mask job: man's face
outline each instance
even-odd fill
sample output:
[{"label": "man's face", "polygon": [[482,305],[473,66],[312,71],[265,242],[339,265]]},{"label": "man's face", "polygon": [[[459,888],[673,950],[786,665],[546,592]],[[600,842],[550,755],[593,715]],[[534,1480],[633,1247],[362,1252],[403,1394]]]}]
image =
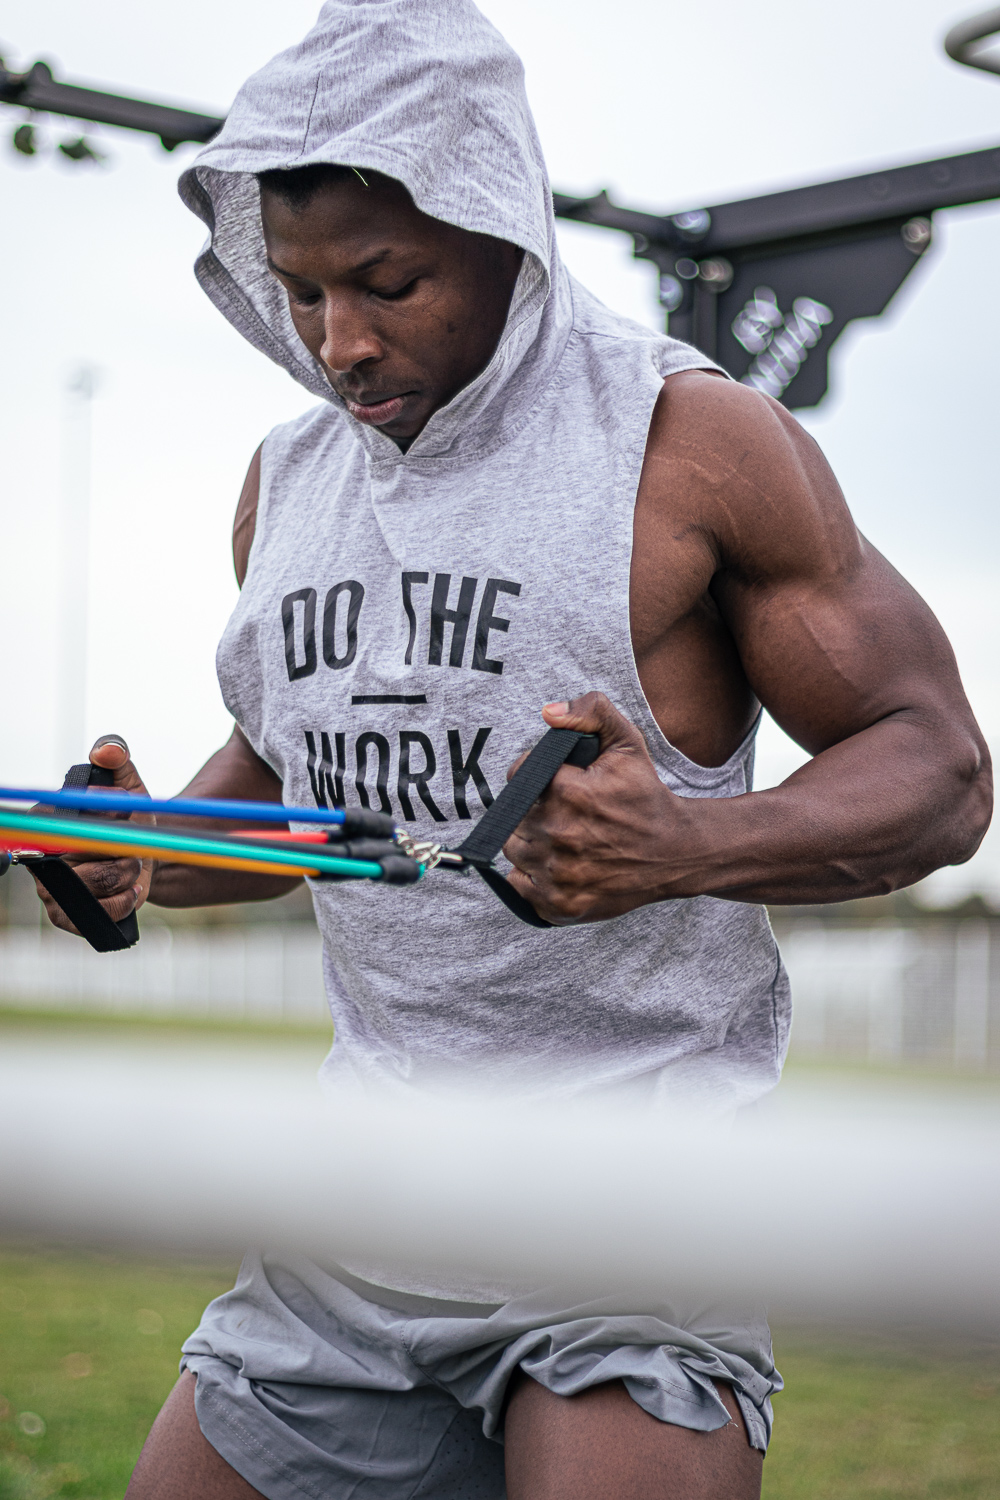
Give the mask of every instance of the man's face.
[{"label": "man's face", "polygon": [[405,448],[433,414],[487,365],[502,333],[523,252],[510,243],[450,226],[419,212],[400,183],[365,172],[368,188],[356,177],[322,185],[303,207],[293,208],[274,193],[262,189],[261,212],[270,269],[287,290],[291,317],[304,344],[321,363],[334,390],[343,398],[353,418],[380,429]]}]

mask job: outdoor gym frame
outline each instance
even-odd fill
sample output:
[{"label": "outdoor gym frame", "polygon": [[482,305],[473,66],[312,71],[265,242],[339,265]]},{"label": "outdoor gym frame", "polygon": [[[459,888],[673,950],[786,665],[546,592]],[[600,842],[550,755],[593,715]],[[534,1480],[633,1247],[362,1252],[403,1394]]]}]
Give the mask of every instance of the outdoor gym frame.
[{"label": "outdoor gym frame", "polygon": [[[1000,147],[990,148],[663,216],[618,206],[603,192],[585,199],[554,192],[555,214],[567,219],[617,230],[632,236],[635,257],[652,261],[659,270],[659,295],[672,333],[719,361],[733,376],[797,408],[816,406],[827,391],[829,351],[846,324],[881,313],[932,242],[936,210],[1000,198]],[[56,81],[44,61],[17,75],[0,64],[0,101],[35,114],[55,115],[151,133],[170,151],[183,142],[206,143],[222,128],[224,118]],[[1000,30],[1000,7],[955,25],[944,40],[945,50],[957,63],[1000,74],[1000,57],[988,44]],[[83,139],[61,149],[73,160],[94,155]],[[17,148],[33,155],[31,131]]]}]

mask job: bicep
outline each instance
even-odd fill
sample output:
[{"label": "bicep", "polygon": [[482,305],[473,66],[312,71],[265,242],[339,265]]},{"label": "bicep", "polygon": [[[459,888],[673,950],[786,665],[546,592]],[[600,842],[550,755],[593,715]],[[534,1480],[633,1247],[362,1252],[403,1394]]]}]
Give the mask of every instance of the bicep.
[{"label": "bicep", "polygon": [[894,714],[965,716],[968,711],[952,650],[942,628],[924,601],[874,548],[860,538],[861,557],[853,567],[844,571],[814,558],[804,558],[800,571],[765,584],[720,578],[713,589],[736,644],[747,678],[760,701],[788,735],[814,755]]},{"label": "bicep", "polygon": [[202,767],[184,790],[182,795],[205,798],[232,798],[251,801],[281,802],[283,794],[282,781],[270,766],[258,755],[238,725],[234,725],[231,737]]},{"label": "bicep", "polygon": [[714,528],[720,565],[710,588],[732,634],[748,679],[760,701],[791,737],[814,755],[894,713],[970,715],[951,648],[931,609],[876,549],[859,534],[833,473],[816,443],[783,408],[749,392],[733,395],[731,386],[723,398],[734,415],[723,453],[715,456],[729,476],[715,487]]},{"label": "bicep", "polygon": [[245,579],[254,536],[259,498],[262,443],[253,455],[240,496],[234,520],[232,543],[234,567],[238,583],[241,588]]}]

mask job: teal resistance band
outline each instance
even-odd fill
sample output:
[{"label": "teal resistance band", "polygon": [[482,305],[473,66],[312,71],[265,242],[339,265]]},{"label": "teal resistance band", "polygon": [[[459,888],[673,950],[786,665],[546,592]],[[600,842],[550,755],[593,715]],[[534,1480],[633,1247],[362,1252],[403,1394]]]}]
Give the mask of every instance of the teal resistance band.
[{"label": "teal resistance band", "polygon": [[384,878],[381,866],[373,861],[352,859],[306,850],[298,851],[279,846],[257,844],[243,840],[208,839],[157,829],[103,822],[99,824],[14,813],[0,808],[0,836],[6,830],[25,834],[24,845],[29,846],[32,833],[51,839],[66,838],[75,842],[84,839],[143,848],[155,857],[156,852],[184,852],[225,859],[240,858],[316,871],[322,874],[378,880]]}]

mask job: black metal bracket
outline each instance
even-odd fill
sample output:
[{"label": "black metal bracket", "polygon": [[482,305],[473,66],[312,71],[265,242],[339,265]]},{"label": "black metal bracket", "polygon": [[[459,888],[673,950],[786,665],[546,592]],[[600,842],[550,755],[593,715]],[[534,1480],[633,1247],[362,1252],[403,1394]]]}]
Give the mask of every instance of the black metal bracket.
[{"label": "black metal bracket", "polygon": [[660,297],[671,334],[694,344],[738,378],[795,407],[814,406],[826,392],[828,351],[848,321],[879,315],[932,243],[932,216],[937,209],[1000,198],[1000,148],[996,147],[663,216],[618,207],[603,193],[584,199],[555,194],[556,215],[631,234],[636,257],[653,261],[660,273]]},{"label": "black metal bracket", "polygon": [[1000,51],[975,45],[1000,34],[1000,8],[995,8],[956,24],[950,29],[944,40],[944,49],[948,56],[961,65],[1000,75]]}]

